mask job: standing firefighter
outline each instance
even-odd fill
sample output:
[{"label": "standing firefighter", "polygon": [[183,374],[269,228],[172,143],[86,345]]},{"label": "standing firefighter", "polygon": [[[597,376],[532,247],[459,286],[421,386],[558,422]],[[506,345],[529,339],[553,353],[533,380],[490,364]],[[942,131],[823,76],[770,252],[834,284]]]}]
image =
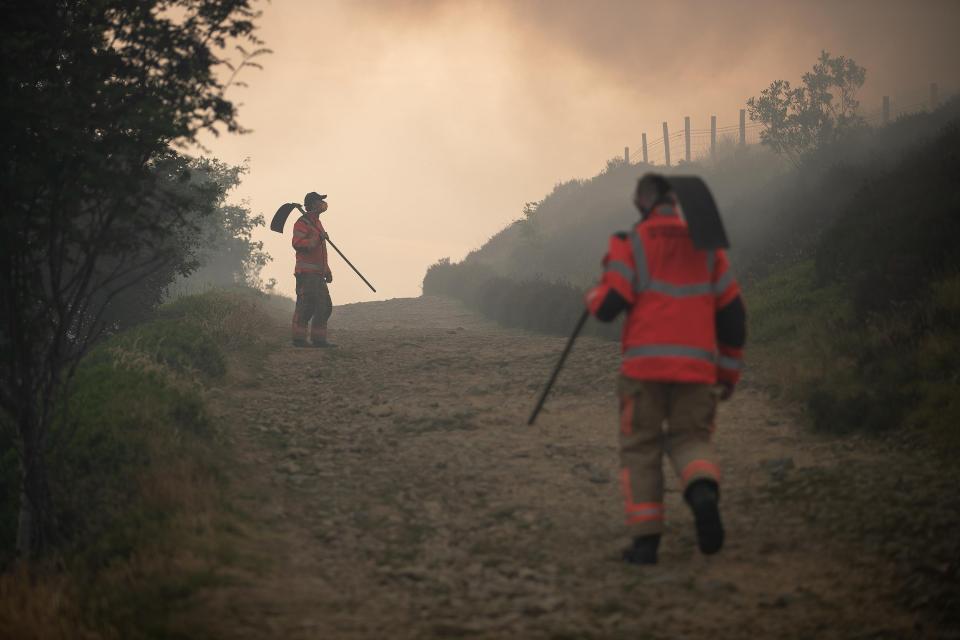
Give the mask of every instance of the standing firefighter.
[{"label": "standing firefighter", "polygon": [[[334,347],[327,339],[327,323],[333,308],[327,284],[332,282],[333,276],[328,264],[326,245],[327,235],[319,219],[320,214],[327,210],[326,196],[311,192],[305,196],[304,203],[305,213],[296,221],[293,232],[292,245],[296,253],[295,275],[297,300],[292,325],[293,345],[300,347]],[[308,324],[310,324],[310,343],[307,342]]]},{"label": "standing firefighter", "polygon": [[718,507],[720,474],[711,440],[718,400],[729,399],[739,378],[745,337],[745,309],[723,249],[705,251],[695,248],[676,196],[666,178],[649,173],[639,180],[634,199],[642,220],[629,232],[612,236],[604,263],[605,270],[600,284],[587,293],[588,310],[601,321],[609,322],[624,310],[627,314],[622,335],[622,363],[619,383],[621,480],[628,525],[634,536],[632,545],[623,552],[624,560],[637,564],[655,564],[664,520],[662,455],[666,452],[682,482],[684,498],[694,512],[699,548],[705,554],[714,554],[723,546],[724,534]]}]

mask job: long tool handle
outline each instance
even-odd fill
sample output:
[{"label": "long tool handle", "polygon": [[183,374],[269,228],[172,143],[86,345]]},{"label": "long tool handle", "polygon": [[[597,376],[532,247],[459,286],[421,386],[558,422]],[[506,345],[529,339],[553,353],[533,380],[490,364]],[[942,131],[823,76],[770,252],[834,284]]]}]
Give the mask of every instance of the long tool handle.
[{"label": "long tool handle", "polygon": [[555,382],[562,367],[571,350],[574,343],[589,316],[588,310],[584,309],[561,355],[559,360],[550,377],[528,421],[528,425],[533,425],[538,415],[541,410],[550,391]]},{"label": "long tool handle", "polygon": [[361,279],[374,293],[376,290],[364,277],[350,261],[346,257],[328,237],[326,240],[336,251],[340,256]]}]

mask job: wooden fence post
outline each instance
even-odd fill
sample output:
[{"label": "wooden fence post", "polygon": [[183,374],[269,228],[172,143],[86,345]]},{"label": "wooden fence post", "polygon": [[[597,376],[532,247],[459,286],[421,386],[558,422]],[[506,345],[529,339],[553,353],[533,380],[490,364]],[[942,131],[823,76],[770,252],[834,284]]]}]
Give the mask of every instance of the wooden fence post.
[{"label": "wooden fence post", "polygon": [[690,121],[690,117],[686,116],[684,120],[685,138],[685,161],[689,163],[691,160],[691,140]]},{"label": "wooden fence post", "polygon": [[644,164],[648,163],[647,137],[645,132],[642,135],[642,156]]},{"label": "wooden fence post", "polygon": [[746,144],[746,129],[745,125],[746,119],[746,109],[741,109],[739,113],[739,142],[742,147]]},{"label": "wooden fence post", "polygon": [[630,158],[629,147],[625,145],[624,152],[624,158],[625,164],[630,164]]},{"label": "wooden fence post", "polygon": [[711,129],[710,148],[711,158],[715,157],[716,149],[716,116],[712,114],[711,119]]},{"label": "wooden fence post", "polygon": [[671,166],[670,158],[669,137],[668,124],[664,120],[663,125],[663,139],[665,158],[665,164],[667,167]]},{"label": "wooden fence post", "polygon": [[882,103],[882,123],[885,127],[889,122],[890,116],[890,100],[889,96],[883,96]]}]

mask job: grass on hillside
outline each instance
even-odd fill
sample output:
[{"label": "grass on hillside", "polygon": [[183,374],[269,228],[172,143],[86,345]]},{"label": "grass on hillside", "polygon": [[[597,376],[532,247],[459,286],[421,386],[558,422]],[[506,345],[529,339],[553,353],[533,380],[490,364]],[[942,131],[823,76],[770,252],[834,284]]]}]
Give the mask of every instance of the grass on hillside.
[{"label": "grass on hillside", "polygon": [[752,286],[748,292],[751,338],[750,359],[762,373],[768,390],[805,403],[812,423],[818,429],[833,432],[883,432],[897,427],[920,428],[938,445],[953,450],[960,448],[960,377],[957,370],[960,354],[960,279],[958,272],[934,282],[920,299],[897,306],[895,313],[871,313],[861,317],[855,313],[853,298],[841,284],[816,285],[813,260],[786,267]]},{"label": "grass on hillside", "polygon": [[[96,347],[81,363],[73,386],[67,420],[59,425],[62,440],[49,458],[59,531],[56,549],[48,558],[32,567],[0,576],[0,637],[89,638],[171,637],[170,619],[198,588],[224,579],[218,570],[231,555],[230,546],[237,527],[223,497],[224,442],[215,419],[209,413],[203,399],[208,388],[231,383],[231,364],[239,359],[252,367],[272,345],[268,309],[280,303],[254,290],[232,289],[186,297],[161,307],[155,319],[109,339]],[[0,485],[0,550],[7,564],[12,557],[17,500],[15,476],[4,463]],[[17,459],[10,442],[3,442],[0,457],[5,462]]]}]

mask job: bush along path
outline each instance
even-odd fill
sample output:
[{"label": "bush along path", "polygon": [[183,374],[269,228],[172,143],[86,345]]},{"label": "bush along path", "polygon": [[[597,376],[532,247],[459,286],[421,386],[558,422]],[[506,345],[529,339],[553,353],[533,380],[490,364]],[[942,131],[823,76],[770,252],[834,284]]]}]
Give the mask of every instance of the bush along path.
[{"label": "bush along path", "polygon": [[[224,496],[224,469],[230,461],[218,423],[207,408],[207,394],[251,379],[264,355],[273,349],[269,306],[280,301],[253,290],[239,288],[186,297],[164,306],[147,321],[103,341],[80,363],[70,400],[70,421],[50,459],[51,484],[59,521],[55,548],[42,560],[0,574],[0,638],[113,638],[174,637],[177,615],[190,606],[195,591],[229,578],[237,527]],[[11,565],[18,499],[16,452],[11,441],[0,438],[0,565]]]},{"label": "bush along path", "polygon": [[623,564],[618,555],[627,541],[617,483],[615,382],[618,345],[590,336],[577,344],[537,426],[525,427],[526,416],[565,339],[500,328],[447,298],[424,298],[339,306],[332,321],[337,350],[279,348],[247,384],[222,389],[212,407],[238,458],[227,486],[241,529],[229,580],[202,590],[180,626],[230,638],[430,638],[434,637],[631,638],[717,637],[722,638],[862,638],[944,637],[955,631],[956,564],[950,547],[957,524],[956,480],[920,452],[910,454],[872,439],[818,436],[799,428],[797,418],[770,400],[754,377],[721,410],[717,440],[725,474],[722,502],[729,543],[719,555],[705,559],[696,550],[691,518],[668,471],[668,525],[658,567],[640,568]]}]

